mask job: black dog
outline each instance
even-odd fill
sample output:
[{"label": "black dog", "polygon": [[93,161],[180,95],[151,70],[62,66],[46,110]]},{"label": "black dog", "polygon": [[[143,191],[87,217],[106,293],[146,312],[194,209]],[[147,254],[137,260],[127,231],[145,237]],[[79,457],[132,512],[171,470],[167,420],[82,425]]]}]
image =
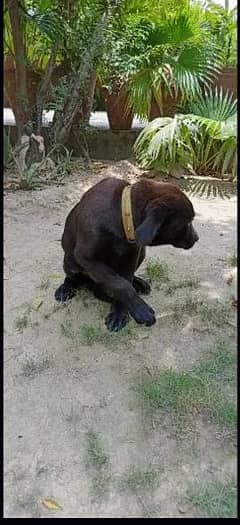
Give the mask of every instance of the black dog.
[{"label": "black dog", "polygon": [[154,311],[137,293],[150,293],[150,285],[143,280],[133,275],[145,257],[145,246],[171,245],[177,248],[190,249],[199,238],[192,224],[194,213],[193,206],[185,194],[175,185],[163,182],[154,182],[146,179],[142,179],[131,186],[131,210],[134,227],[135,242],[129,242],[125,233],[122,215],[122,193],[128,182],[113,178],[106,178],[94,186],[84,194],[80,202],[72,209],[67,218],[62,239],[62,246],[65,253],[64,258],[64,269],[66,276],[64,282],[55,293],[55,298],[59,301],[65,301],[74,296],[78,288],[85,285],[94,291],[95,295],[112,303],[111,310],[105,321],[109,330],[118,331],[127,324],[129,312],[136,322],[148,326],[152,325],[155,321]]}]

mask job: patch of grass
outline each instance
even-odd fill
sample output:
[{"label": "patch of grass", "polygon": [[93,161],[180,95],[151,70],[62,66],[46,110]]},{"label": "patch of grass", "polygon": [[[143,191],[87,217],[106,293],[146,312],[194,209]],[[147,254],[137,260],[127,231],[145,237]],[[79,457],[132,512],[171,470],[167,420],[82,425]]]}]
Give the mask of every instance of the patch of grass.
[{"label": "patch of grass", "polygon": [[198,507],[204,517],[229,518],[237,517],[237,492],[236,485],[232,480],[224,483],[217,482],[208,484],[195,489],[189,490],[186,496],[190,499],[194,506]]},{"label": "patch of grass", "polygon": [[120,341],[127,340],[134,336],[134,329],[128,325],[118,332],[110,332],[106,329],[104,329],[98,326],[88,325],[83,325],[80,330],[80,335],[82,343],[90,346],[97,343],[103,344],[109,346],[116,345]]},{"label": "patch of grass", "polygon": [[228,261],[231,267],[236,267],[237,265],[238,259],[237,261],[237,256],[234,252],[228,259]]},{"label": "patch of grass", "polygon": [[101,437],[99,434],[91,430],[87,434],[87,465],[88,469],[92,478],[92,485],[93,495],[98,498],[103,496],[108,490],[111,479],[111,474],[109,470],[109,457],[105,451],[104,448]]},{"label": "patch of grass", "polygon": [[219,424],[227,427],[234,433],[236,429],[237,417],[236,406],[226,398],[221,386],[224,381],[229,382],[236,374],[236,359],[232,351],[222,341],[217,343],[207,359],[192,369],[192,370],[180,372],[171,369],[162,371],[157,377],[150,378],[146,378],[140,386],[139,391],[147,406],[153,408],[159,408],[169,412],[171,411],[180,418],[196,414],[196,412],[202,412],[207,410],[213,420]]},{"label": "patch of grass", "polygon": [[160,283],[164,282],[169,281],[168,272],[168,267],[165,263],[161,263],[157,261],[151,260],[147,262],[145,273],[148,278],[149,278],[151,282],[156,282]]},{"label": "patch of grass", "polygon": [[50,280],[49,278],[46,278],[42,279],[42,280],[39,286],[37,287],[41,290],[44,290],[45,291],[49,289],[50,285]]},{"label": "patch of grass", "polygon": [[104,464],[106,466],[109,462],[109,458],[104,449],[100,435],[93,431],[89,431],[87,434],[87,448],[88,460],[91,465],[97,468],[101,468]]},{"label": "patch of grass", "polygon": [[176,302],[172,307],[174,316],[174,320],[177,322],[181,322],[183,318],[184,314],[186,316],[192,316],[197,315],[197,311],[203,301],[202,301],[197,297],[193,297],[192,295],[188,295],[185,299],[184,302]]},{"label": "patch of grass", "polygon": [[172,295],[177,289],[186,288],[194,289],[198,288],[199,284],[199,280],[197,279],[184,279],[184,280],[173,282],[168,286],[165,293],[168,295]]},{"label": "patch of grass", "polygon": [[200,376],[206,376],[209,380],[227,382],[236,381],[237,377],[237,359],[236,355],[228,345],[224,339],[218,339],[209,354],[209,359],[200,363],[195,369]]},{"label": "patch of grass", "polygon": [[155,469],[149,468],[144,470],[138,469],[140,468],[131,467],[122,477],[120,482],[120,486],[122,490],[129,489],[134,492],[141,490],[151,489],[155,487],[158,481],[158,473]]},{"label": "patch of grass", "polygon": [[174,317],[175,321],[180,322],[185,314],[186,315],[193,317],[194,315],[199,316],[200,319],[205,325],[208,329],[212,325],[221,326],[230,320],[232,313],[231,302],[222,302],[218,300],[207,302],[203,298],[195,297],[188,295],[184,302],[175,304],[173,308],[174,312]]},{"label": "patch of grass", "polygon": [[18,332],[23,332],[23,330],[30,326],[34,328],[39,326],[39,322],[38,320],[34,320],[34,316],[32,314],[40,308],[42,304],[43,303],[38,301],[36,304],[28,304],[25,309],[25,312],[17,318],[16,317],[15,323],[15,327]]},{"label": "patch of grass", "polygon": [[18,332],[22,332],[28,325],[29,321],[29,317],[28,313],[24,313],[23,315],[18,317],[15,321],[15,325],[16,329]]},{"label": "patch of grass", "polygon": [[218,300],[214,301],[216,302],[208,303],[202,302],[196,305],[196,312],[204,323],[211,323],[217,326],[221,326],[228,321],[231,315],[231,305],[230,301],[224,303]]},{"label": "patch of grass", "polygon": [[22,368],[22,374],[24,377],[31,378],[31,379],[39,375],[51,367],[50,359],[48,357],[30,356],[29,355],[24,363],[23,361]]}]

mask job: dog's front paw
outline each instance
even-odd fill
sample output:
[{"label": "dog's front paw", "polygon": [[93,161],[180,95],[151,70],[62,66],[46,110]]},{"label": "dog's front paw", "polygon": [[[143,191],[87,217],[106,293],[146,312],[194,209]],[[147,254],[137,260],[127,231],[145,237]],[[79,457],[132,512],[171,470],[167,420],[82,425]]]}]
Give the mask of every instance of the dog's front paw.
[{"label": "dog's front paw", "polygon": [[55,291],[55,299],[60,302],[64,302],[73,298],[76,294],[76,289],[65,282]]},{"label": "dog's front paw", "polygon": [[138,294],[147,295],[151,292],[151,287],[149,283],[146,280],[139,277],[134,276],[133,281],[133,285],[135,289]]},{"label": "dog's front paw", "polygon": [[123,311],[116,310],[112,310],[107,316],[105,320],[105,324],[109,331],[113,331],[116,332],[121,330],[127,324],[129,320],[129,316],[127,311],[121,310]]},{"label": "dog's front paw", "polygon": [[150,306],[143,302],[142,302],[129,308],[129,310],[132,316],[138,324],[143,324],[147,326],[149,326],[153,325],[156,321],[155,315],[154,311]]}]

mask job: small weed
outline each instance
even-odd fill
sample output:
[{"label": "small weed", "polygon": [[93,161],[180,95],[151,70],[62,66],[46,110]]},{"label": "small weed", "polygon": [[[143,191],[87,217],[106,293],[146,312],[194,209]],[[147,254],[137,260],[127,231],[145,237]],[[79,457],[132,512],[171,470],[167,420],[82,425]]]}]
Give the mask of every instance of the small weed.
[{"label": "small weed", "polygon": [[228,400],[221,389],[221,384],[232,379],[236,373],[236,359],[233,353],[223,342],[218,342],[216,346],[210,353],[209,358],[196,366],[191,371],[178,372],[172,369],[162,371],[158,377],[145,379],[140,388],[140,392],[147,405],[152,408],[160,408],[167,411],[172,411],[181,418],[207,410],[211,417],[219,424],[228,427],[231,431],[235,432],[237,419],[236,406]]},{"label": "small weed", "polygon": [[158,472],[154,469],[150,468],[143,470],[133,467],[132,467],[122,476],[120,483],[122,490],[129,489],[134,492],[143,489],[151,489],[155,487],[157,483],[158,479]]},{"label": "small weed", "polygon": [[200,304],[199,298],[195,298],[190,295],[186,297],[184,302],[177,302],[172,306],[174,318],[175,322],[181,322],[183,318],[184,314],[186,316],[190,316],[196,315],[197,303]]},{"label": "small weed", "polygon": [[69,306],[65,303],[56,303],[52,308],[52,309],[47,312],[43,314],[44,319],[48,319],[54,314],[57,312],[62,310],[65,309],[65,312],[68,307]]},{"label": "small weed", "polygon": [[194,506],[198,507],[203,514],[203,517],[230,518],[237,517],[237,491],[235,483],[232,481],[224,483],[217,482],[208,484],[197,489],[192,489],[187,492],[187,496],[193,504]]},{"label": "small weed", "polygon": [[111,480],[111,474],[109,471],[109,457],[105,451],[103,445],[102,440],[99,434],[93,431],[89,431],[87,434],[87,464],[88,468],[91,467],[92,482],[92,486],[93,492],[95,497],[100,497],[104,495],[107,491]]},{"label": "small weed", "polygon": [[64,419],[65,419],[67,423],[69,423],[73,426],[80,421],[81,421],[81,417],[79,409],[75,409],[72,407],[68,412],[64,413],[63,412]]},{"label": "small weed", "polygon": [[15,326],[17,331],[22,333],[24,329],[30,326],[34,328],[39,326],[39,321],[34,319],[32,315],[42,304],[43,303],[38,301],[40,300],[36,300],[35,303],[29,305],[29,303],[25,309],[25,312],[15,320]]},{"label": "small weed", "polygon": [[228,259],[229,265],[232,267],[236,267],[237,265],[237,256],[234,252]]},{"label": "small weed", "polygon": [[18,332],[22,332],[28,325],[29,321],[29,317],[28,313],[26,313],[21,316],[18,317],[15,321],[15,326]]},{"label": "small weed", "polygon": [[199,284],[199,280],[197,279],[185,279],[183,280],[178,282],[174,282],[169,285],[165,293],[168,295],[172,295],[176,289],[187,288],[194,289],[198,288]]},{"label": "small weed", "polygon": [[22,374],[24,377],[31,378],[31,379],[39,375],[45,371],[51,366],[50,359],[47,357],[43,358],[39,358],[39,356],[28,356],[26,360],[22,365]]},{"label": "small weed", "polygon": [[44,278],[41,282],[39,286],[37,287],[41,290],[42,290],[46,291],[48,288],[49,290],[50,284],[50,279],[48,278]]},{"label": "small weed", "polygon": [[111,346],[123,340],[127,340],[134,335],[134,329],[129,326],[123,327],[125,328],[116,333],[107,331],[107,329],[104,330],[103,328],[89,325],[83,325],[80,330],[80,335],[82,343],[89,345],[89,346],[98,343],[103,344],[107,346]]},{"label": "small weed", "polygon": [[65,321],[64,325],[62,322],[60,326],[62,335],[68,338],[69,338],[73,339],[75,335],[73,329],[72,330],[72,325],[70,321],[71,320],[65,320]]},{"label": "small weed", "polygon": [[107,465],[109,461],[108,455],[105,453],[103,445],[100,436],[96,432],[90,431],[87,434],[87,451],[89,463],[93,466],[97,468],[99,468],[103,466],[103,465]]},{"label": "small weed", "polygon": [[3,142],[4,162],[4,168],[6,168],[10,167],[13,161],[12,149],[10,137],[10,128],[8,132],[7,133],[6,128],[4,128],[3,137]]},{"label": "small weed", "polygon": [[168,275],[168,266],[164,263],[160,263],[156,261],[150,260],[147,264],[145,272],[147,277],[149,278],[151,282],[156,282],[160,283],[161,282],[165,282],[169,280]]},{"label": "small weed", "polygon": [[20,188],[24,190],[33,190],[38,188],[39,184],[38,169],[38,165],[34,162],[30,167],[25,169],[21,174],[20,184]]}]

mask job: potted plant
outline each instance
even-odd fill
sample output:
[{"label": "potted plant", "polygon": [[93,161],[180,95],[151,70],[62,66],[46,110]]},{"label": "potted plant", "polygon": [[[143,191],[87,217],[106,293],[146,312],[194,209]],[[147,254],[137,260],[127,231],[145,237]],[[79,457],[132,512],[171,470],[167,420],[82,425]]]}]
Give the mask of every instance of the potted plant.
[{"label": "potted plant", "polygon": [[[114,130],[130,130],[134,115],[133,109],[129,101],[127,85],[132,73],[137,71],[137,62],[136,55],[143,53],[144,49],[143,32],[141,26],[136,27],[136,16],[138,18],[137,12],[142,13],[142,5],[140,1],[138,7],[137,0],[131,10],[131,2],[123,5],[122,10],[117,18],[115,18],[110,29],[106,34],[105,45],[104,58],[102,63],[98,70],[97,88],[103,101],[109,120],[110,128]],[[129,19],[128,14],[132,14]]]},{"label": "potted plant", "polygon": [[111,78],[108,85],[102,84],[100,79],[98,76],[97,84],[97,88],[100,94],[103,101],[104,107],[107,113],[110,129],[115,131],[120,130],[127,130],[131,129],[132,124],[134,115],[132,110],[127,103],[127,98],[126,83],[123,78],[115,76]]}]

